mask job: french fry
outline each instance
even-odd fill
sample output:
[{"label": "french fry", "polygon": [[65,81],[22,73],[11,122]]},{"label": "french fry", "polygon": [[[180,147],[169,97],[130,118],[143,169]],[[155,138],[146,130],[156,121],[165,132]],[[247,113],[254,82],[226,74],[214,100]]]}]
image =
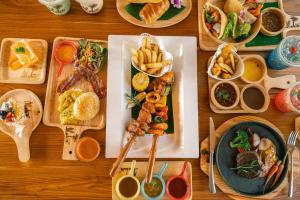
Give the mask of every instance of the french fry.
[{"label": "french fry", "polygon": [[133,55],[132,58],[133,63],[138,66],[139,64],[138,55]]},{"label": "french fry", "polygon": [[142,63],[148,63],[148,58],[146,53],[146,49],[145,49],[143,50],[142,50],[144,57],[144,62]]},{"label": "french fry", "polygon": [[146,49],[146,46],[147,40],[145,36],[142,41],[141,48],[142,50]]},{"label": "french fry", "polygon": [[159,46],[156,44],[154,44],[152,49],[158,56],[159,52]]},{"label": "french fry", "polygon": [[219,63],[220,68],[221,66],[222,71],[232,74],[234,74],[234,73],[231,67],[226,64],[222,63]]},{"label": "french fry", "polygon": [[235,61],[232,53],[230,53],[229,56],[231,62],[231,66],[234,72],[236,70]]},{"label": "french fry", "polygon": [[139,68],[143,63],[144,65],[144,55],[142,51],[140,50],[138,50],[138,64]]},{"label": "french fry", "polygon": [[221,56],[219,56],[217,60],[217,63],[224,63],[224,58]]},{"label": "french fry", "polygon": [[150,68],[152,69],[148,69],[147,72],[150,74],[155,74],[162,68]]},{"label": "french fry", "polygon": [[152,63],[151,52],[149,49],[145,49],[144,51],[147,57],[147,62],[143,62],[146,63]]},{"label": "french fry", "polygon": [[161,51],[158,55],[157,60],[157,62],[162,62],[163,55]]},{"label": "french fry", "polygon": [[152,57],[151,60],[153,63],[157,62],[157,53],[154,51],[152,51],[151,54]]},{"label": "french fry", "polygon": [[230,65],[231,65],[231,61],[230,58],[226,58],[224,62],[225,64]]},{"label": "french fry", "polygon": [[161,68],[171,64],[173,62],[170,60],[165,60],[165,61],[153,63],[146,64],[146,67],[151,69],[152,68]]},{"label": "french fry", "polygon": [[140,67],[141,70],[146,71],[147,71],[147,68],[145,64],[142,64]]},{"label": "french fry", "polygon": [[146,44],[145,48],[151,50],[151,41],[150,36],[146,36]]}]

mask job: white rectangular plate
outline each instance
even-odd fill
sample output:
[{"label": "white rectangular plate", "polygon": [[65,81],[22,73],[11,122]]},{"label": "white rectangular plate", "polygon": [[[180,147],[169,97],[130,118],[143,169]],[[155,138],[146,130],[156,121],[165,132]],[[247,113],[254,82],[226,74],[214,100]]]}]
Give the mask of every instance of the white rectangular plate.
[{"label": "white rectangular plate", "polygon": [[[165,135],[160,137],[158,145],[157,158],[199,158],[199,140],[198,117],[197,73],[197,46],[196,37],[159,36],[157,36],[158,42],[164,49],[172,54],[174,58],[173,69],[175,76],[175,83],[173,87],[172,97],[173,103],[174,129],[174,134]],[[118,157],[121,147],[125,144],[127,136],[125,133],[127,125],[131,119],[131,110],[126,108],[127,102],[125,94],[131,94],[131,57],[130,48],[136,48],[139,40],[139,36],[115,35],[111,35],[108,39],[108,80],[107,109],[106,142],[106,158],[114,158]],[[145,135],[147,136],[138,137],[128,154],[127,158],[147,158],[151,147],[152,139],[152,135]]]}]

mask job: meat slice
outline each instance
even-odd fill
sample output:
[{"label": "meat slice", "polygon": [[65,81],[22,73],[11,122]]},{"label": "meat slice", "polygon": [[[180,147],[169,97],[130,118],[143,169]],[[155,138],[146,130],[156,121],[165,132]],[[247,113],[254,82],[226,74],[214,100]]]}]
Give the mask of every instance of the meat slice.
[{"label": "meat slice", "polygon": [[242,166],[248,165],[252,162],[256,160],[259,165],[260,166],[250,169],[248,169],[242,170],[243,169],[237,170],[237,174],[238,174],[243,177],[250,179],[252,179],[258,177],[260,174],[261,165],[260,161],[259,156],[256,151],[246,151],[248,152],[243,152],[238,154],[236,158],[237,164],[237,168],[241,167]]},{"label": "meat slice", "polygon": [[77,70],[75,70],[73,74],[63,81],[58,85],[57,90],[58,93],[62,93],[67,90],[77,82],[83,77],[81,73]]}]

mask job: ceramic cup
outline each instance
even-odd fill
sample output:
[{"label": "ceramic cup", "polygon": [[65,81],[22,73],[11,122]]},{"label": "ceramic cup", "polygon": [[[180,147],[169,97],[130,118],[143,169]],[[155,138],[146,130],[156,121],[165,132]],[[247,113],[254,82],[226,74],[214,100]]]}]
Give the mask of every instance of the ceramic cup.
[{"label": "ceramic cup", "polygon": [[89,14],[95,14],[101,11],[101,10],[103,6],[103,0],[76,0],[81,6],[84,11]]},{"label": "ceramic cup", "polygon": [[[179,175],[171,176],[168,180],[166,184],[166,193],[169,199],[172,200],[185,200],[190,198],[191,192],[191,185],[188,179],[184,175],[185,172],[188,166],[188,162],[186,161],[185,161],[181,172]],[[172,192],[172,186],[176,181],[179,182],[183,183],[182,186],[187,188],[185,194],[179,197],[176,197]],[[178,183],[177,186],[179,186]]]},{"label": "ceramic cup", "polygon": [[168,164],[169,163],[165,163],[160,170],[158,174],[154,174],[152,180],[153,182],[153,179],[157,179],[160,180],[160,181],[162,185],[162,190],[160,194],[155,197],[151,197],[146,194],[144,187],[146,183],[146,179],[143,180],[141,184],[141,191],[142,195],[146,198],[144,199],[151,200],[157,200],[161,199],[164,195],[165,194],[166,186],[165,182],[162,176],[163,176],[163,174],[167,168]]},{"label": "ceramic cup", "polygon": [[71,6],[71,4],[70,0],[38,0],[41,4],[45,5],[49,10],[51,12],[56,15],[63,15],[67,14],[70,10]]},{"label": "ceramic cup", "polygon": [[[134,176],[134,171],[136,163],[135,159],[134,161],[133,159],[129,173],[127,175],[120,177],[116,184],[116,192],[119,199],[126,200],[133,200],[137,198],[139,196],[140,192],[140,183],[138,179]],[[132,186],[132,185],[129,184],[136,184],[136,191],[129,195],[124,193],[128,191],[128,188]],[[123,185],[125,184],[127,188],[122,190],[122,185]]]}]

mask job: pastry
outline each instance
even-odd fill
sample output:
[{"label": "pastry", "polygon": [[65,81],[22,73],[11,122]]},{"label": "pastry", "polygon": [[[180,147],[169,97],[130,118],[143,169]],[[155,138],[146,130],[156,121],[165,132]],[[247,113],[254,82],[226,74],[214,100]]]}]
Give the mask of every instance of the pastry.
[{"label": "pastry", "polygon": [[163,0],[159,3],[149,3],[145,5],[142,9],[139,14],[140,18],[147,24],[150,24],[158,20],[168,9],[170,5],[169,0]]},{"label": "pastry", "polygon": [[125,0],[129,3],[137,3],[141,4],[146,3],[158,3],[162,1],[163,0]]}]

